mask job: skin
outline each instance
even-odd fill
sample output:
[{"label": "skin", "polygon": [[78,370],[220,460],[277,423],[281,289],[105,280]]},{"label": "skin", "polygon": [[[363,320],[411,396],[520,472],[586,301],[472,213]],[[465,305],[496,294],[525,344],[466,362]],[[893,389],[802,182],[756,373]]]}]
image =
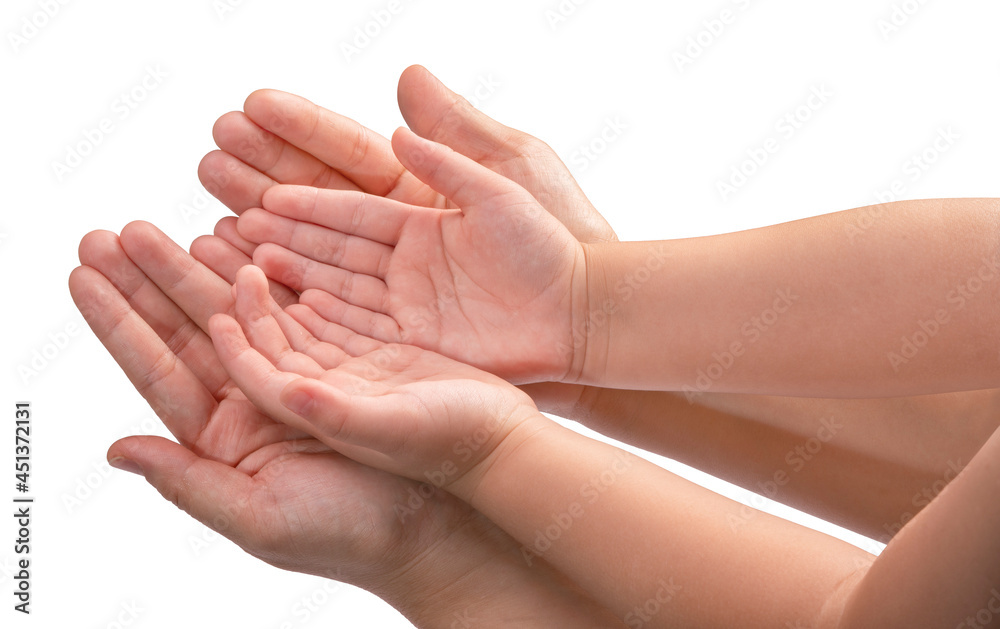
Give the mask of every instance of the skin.
[{"label": "skin", "polygon": [[[383,342],[319,316],[308,307],[282,309],[269,298],[267,280],[261,270],[250,265],[239,272],[236,285],[236,318],[221,313],[211,319],[212,340],[227,371],[259,408],[359,461],[413,478],[440,478],[439,485],[482,511],[523,544],[526,562],[534,558],[532,547],[628,623],[630,611],[650,600],[651,587],[666,569],[682,583],[654,621],[656,625],[767,627],[800,622],[819,627],[915,626],[949,626],[959,622],[991,593],[985,587],[997,582],[995,526],[1000,525],[1000,510],[984,506],[995,493],[997,437],[991,439],[943,496],[908,524],[877,560],[847,544],[760,513],[738,531],[728,525],[744,507],[684,481],[644,461],[633,461],[607,444],[592,441],[551,422],[538,413],[524,393],[495,376],[415,346]],[[436,188],[489,197],[497,192],[492,178],[456,153],[420,146],[424,159],[403,158],[413,172]],[[573,500],[589,483],[603,486],[586,511]],[[553,514],[553,505],[567,505],[565,512]],[[622,513],[629,513],[628,527],[621,527]],[[705,605],[705,601],[723,601],[727,605]],[[551,544],[539,544],[543,534]]]},{"label": "skin", "polygon": [[205,331],[209,315],[232,309],[231,286],[146,223],[127,225],[120,238],[110,232],[92,232],[80,244],[81,265],[69,278],[72,296],[92,328],[179,442],[153,437],[130,437],[114,443],[107,454],[112,465],[141,475],[168,500],[261,559],[278,567],[343,580],[376,593],[421,627],[451,627],[457,616],[490,618],[491,627],[523,622],[542,625],[569,621],[581,626],[610,627],[621,624],[548,564],[530,571],[520,562],[516,542],[464,502],[439,491],[353,461],[301,431],[290,428],[259,412],[227,375]]},{"label": "skin", "polygon": [[[546,394],[553,398],[557,396],[553,392],[558,391],[560,403],[567,400],[575,399],[580,401],[579,404],[586,404],[591,401],[596,402],[592,405],[589,405],[588,410],[591,414],[596,415],[606,411],[605,409],[609,407],[610,396],[603,394],[603,392],[600,396],[584,395],[588,392],[598,392],[602,390],[591,387],[578,387],[568,388],[562,387],[556,388],[549,385],[544,385],[544,390],[538,387],[534,387],[534,393],[541,398],[543,390]],[[784,420],[779,419],[778,422],[794,420],[794,415],[782,415],[780,404],[772,404],[770,405],[762,405],[762,410],[755,411],[763,416],[771,418],[775,416],[784,417]],[[225,251],[220,239],[205,238],[198,242],[206,246],[200,252],[205,253],[219,254]],[[233,189],[238,188],[247,181],[234,175],[228,187],[224,189],[230,193]],[[653,417],[659,418],[656,404],[647,404],[645,403],[640,405],[648,410]],[[893,441],[887,439],[885,442],[886,449],[892,453],[896,457],[903,456],[904,452],[892,452]],[[718,404],[722,407],[737,405],[741,404],[737,398],[730,398],[728,403]],[[255,169],[245,166],[245,172],[248,176],[253,177],[253,173],[258,173]],[[920,398],[915,398],[911,401],[905,402],[909,406],[919,405]],[[906,409],[902,403],[896,412],[902,414]],[[725,396],[703,396],[702,401],[711,398],[717,398]],[[252,254],[254,246],[243,243]],[[282,293],[287,296],[290,294],[286,291],[281,291],[279,287],[275,287],[275,290]],[[626,398],[617,398],[615,402],[626,402]],[[934,590],[937,595],[947,590]],[[224,195],[220,188],[214,191]],[[921,625],[912,623],[907,626],[919,626]],[[639,397],[629,394],[622,394],[630,397]],[[753,399],[755,396],[746,396],[747,399]],[[663,397],[656,397],[659,400],[668,399]],[[862,440],[863,437],[859,434],[858,440]],[[576,394],[577,391],[583,392],[578,396]],[[932,417],[932,413],[928,413],[928,418]],[[877,592],[873,599],[878,599]],[[653,394],[658,396],[662,396],[666,394]],[[293,183],[308,183],[306,182],[290,182]],[[969,442],[975,441],[970,437]],[[216,268],[221,270],[221,266]],[[891,626],[890,623],[885,626]],[[231,238],[234,236],[229,234]],[[924,434],[923,430],[920,434]],[[842,432],[840,434],[846,434]]]},{"label": "skin", "polygon": [[[526,565],[543,556],[628,624],[635,611],[668,587],[654,625],[771,627],[800,618],[818,627],[830,627],[841,610],[840,584],[855,577],[871,556],[848,544],[759,512],[736,532],[728,525],[744,507],[613,447],[570,431],[541,416],[527,395],[496,376],[411,345],[389,344],[363,337],[323,319],[306,306],[282,309],[269,297],[266,279],[258,267],[247,266],[237,274],[235,317],[219,313],[210,320],[211,336],[224,367],[258,407],[285,424],[303,430],[357,461],[414,479],[426,478],[485,513],[521,543]],[[549,546],[536,540],[550,527],[557,527]],[[728,605],[704,605],[727,598]],[[743,582],[737,593],[733,582]]]},{"label": "skin", "polygon": [[[691,398],[669,392],[620,390],[591,386],[545,383],[524,386],[543,410],[572,418],[610,436],[649,449],[885,542],[930,501],[969,461],[999,424],[997,390],[876,399],[811,399],[706,392]],[[366,172],[389,172],[397,185],[364,190],[399,201],[443,208],[451,207],[445,199],[403,170],[386,140],[359,125],[300,98],[265,89],[250,96],[244,109],[221,117],[214,130],[221,150],[206,155],[199,172],[206,187],[243,218],[222,219],[214,235],[201,238],[191,246],[195,257],[215,264],[238,249],[242,262],[225,262],[227,280],[233,281],[237,267],[251,260],[293,283],[298,275],[276,264],[283,249],[323,264],[337,260],[321,257],[343,245],[344,236],[311,223],[302,228],[260,210],[264,191],[277,183],[316,184],[357,191],[349,162],[363,174],[353,176],[364,183]],[[424,69],[414,65],[400,79],[399,101],[406,122],[419,134],[445,144],[523,186],[584,243],[616,242],[616,235],[584,195],[553,151],[540,140],[497,123],[445,88]],[[822,433],[822,418],[832,418],[842,427],[803,468],[790,468],[785,456]],[[289,303],[290,291],[272,283],[272,292],[279,303]],[[788,477],[777,493],[770,491],[776,473]]]}]

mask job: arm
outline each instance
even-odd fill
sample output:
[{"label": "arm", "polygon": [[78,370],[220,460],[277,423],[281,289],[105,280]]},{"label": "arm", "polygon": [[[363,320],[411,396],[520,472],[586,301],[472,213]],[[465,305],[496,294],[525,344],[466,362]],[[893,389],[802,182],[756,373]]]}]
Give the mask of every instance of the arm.
[{"label": "arm", "polygon": [[450,628],[461,617],[490,619],[490,626],[554,626],[613,627],[617,621],[566,578],[546,564],[530,570],[520,562],[517,543],[480,514],[444,492],[358,464],[258,413],[228,378],[201,326],[213,311],[227,311],[232,305],[231,286],[197,263],[150,225],[132,224],[119,237],[107,232],[93,232],[80,245],[81,266],[70,277],[73,299],[103,343],[180,443],[153,437],[132,437],[115,442],[107,454],[112,465],[140,474],[164,496],[253,555],[282,568],[337,579],[368,589],[389,602],[420,627]]},{"label": "arm", "polygon": [[396,473],[428,480],[481,509],[519,541],[524,562],[530,566],[543,557],[630,625],[638,609],[656,608],[656,625],[774,627],[789,622],[825,622],[826,607],[840,584],[866,562],[869,555],[849,545],[765,514],[757,514],[736,530],[731,520],[742,517],[746,508],[606,445],[589,440],[542,418],[524,395],[492,375],[412,346],[382,344],[325,321],[301,305],[281,311],[267,304],[266,284],[258,268],[245,267],[236,283],[236,321],[220,314],[211,320],[212,339],[227,370],[255,404],[295,429],[307,430],[348,457]]},{"label": "arm", "polygon": [[[267,299],[267,283],[259,270],[247,266],[236,283],[236,321],[223,315],[212,318],[212,338],[227,369],[253,402],[293,428],[305,430],[354,459],[416,478],[426,477],[487,515],[522,544],[521,554],[528,565],[543,557],[632,626],[640,612],[657,626],[740,627],[808,626],[824,629],[882,626],[955,626],[990,602],[998,581],[996,527],[1000,525],[1000,508],[993,508],[1000,437],[994,436],[942,496],[909,523],[877,560],[844,542],[764,514],[757,514],[736,530],[730,524],[745,508],[606,444],[588,439],[544,419],[518,391],[494,376],[418,348],[367,340],[293,306],[283,312]],[[308,334],[309,326],[341,341],[330,344]]]},{"label": "arm", "polygon": [[681,393],[650,391],[631,391],[580,386],[560,388],[542,384],[522,386],[543,410],[578,421],[596,431],[678,461],[755,492],[886,543],[953,480],[1000,425],[1000,390],[988,390],[897,398],[851,399],[790,398],[734,394],[706,393],[690,404]]},{"label": "arm", "polygon": [[[861,208],[744,232],[663,242],[587,245],[589,312],[612,312],[585,342],[585,359],[576,379],[582,383],[616,387],[682,390],[693,400],[702,392],[738,392],[837,397],[889,396],[990,388],[1000,379],[1000,337],[996,314],[1000,300],[1000,250],[997,237],[1000,202],[988,199],[901,201],[878,208]],[[878,209],[881,213],[874,226],[857,236],[849,229]]]}]

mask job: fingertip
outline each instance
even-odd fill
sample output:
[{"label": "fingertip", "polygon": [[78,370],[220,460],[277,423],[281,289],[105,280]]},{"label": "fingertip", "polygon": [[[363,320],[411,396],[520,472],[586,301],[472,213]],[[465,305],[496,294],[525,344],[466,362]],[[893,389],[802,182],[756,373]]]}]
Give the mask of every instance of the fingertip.
[{"label": "fingertip", "polygon": [[262,286],[266,287],[267,279],[261,268],[253,264],[249,264],[241,267],[237,272],[236,280],[236,285],[241,287],[241,289],[258,289]]},{"label": "fingertip", "polygon": [[262,205],[265,210],[289,202],[298,196],[302,196],[309,187],[290,184],[277,184],[268,188],[262,195]]},{"label": "fingertip", "polygon": [[116,248],[120,248],[119,238],[117,234],[107,230],[94,230],[84,235],[78,247],[78,257],[81,263],[88,266],[95,266],[94,262],[98,260],[109,252]]},{"label": "fingertip", "polygon": [[304,378],[298,378],[286,384],[279,394],[279,401],[289,410],[299,416],[308,419],[312,418],[316,405],[316,398],[308,385],[308,381]]},{"label": "fingertip", "polygon": [[220,148],[224,141],[225,135],[229,129],[236,125],[233,123],[238,123],[246,115],[240,111],[230,111],[219,117],[213,125],[212,132],[213,139]]},{"label": "fingertip", "polygon": [[269,105],[276,99],[289,94],[280,90],[269,88],[261,88],[255,90],[248,95],[244,102],[243,107],[244,112],[256,110]]},{"label": "fingertip", "polygon": [[216,313],[211,316],[208,321],[209,334],[213,341],[230,335],[239,329],[239,325],[233,317],[226,313]]}]

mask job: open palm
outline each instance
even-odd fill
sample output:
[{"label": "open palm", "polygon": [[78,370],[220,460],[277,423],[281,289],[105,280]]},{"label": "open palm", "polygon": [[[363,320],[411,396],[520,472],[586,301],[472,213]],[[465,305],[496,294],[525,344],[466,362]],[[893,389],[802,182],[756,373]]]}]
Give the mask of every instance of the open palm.
[{"label": "open palm", "polygon": [[261,410],[289,425],[303,429],[351,458],[387,471],[444,487],[458,481],[526,421],[538,419],[538,412],[529,397],[496,376],[412,345],[386,344],[329,323],[306,306],[295,305],[282,311],[268,294],[266,278],[258,268],[246,266],[237,278],[235,317],[219,314],[211,320],[211,335],[221,361],[242,390]]},{"label": "open palm", "polygon": [[327,576],[373,589],[391,576],[392,567],[403,565],[423,550],[427,541],[447,535],[472,509],[446,494],[437,494],[427,507],[401,518],[399,508],[420,487],[417,483],[358,464],[309,436],[259,412],[228,377],[207,335],[199,328],[215,310],[226,310],[231,301],[229,285],[189,257],[150,225],[134,224],[124,229],[121,240],[109,232],[93,232],[81,243],[81,266],[69,279],[74,299],[93,329],[180,443],[157,437],[130,437],[114,443],[108,457],[144,475],[167,499],[240,545],[248,552],[282,568]]},{"label": "open palm", "polygon": [[276,185],[263,195],[264,210],[249,211],[240,218],[248,231],[277,233],[289,227],[300,233],[290,237],[306,255],[271,243],[258,248],[253,259],[269,276],[302,292],[300,299],[329,320],[385,342],[403,342],[429,349],[519,382],[561,379],[573,368],[573,321],[586,307],[586,277],[582,245],[524,189],[451,150],[400,129],[393,138],[394,148],[405,166],[458,204],[461,210],[440,210],[413,206],[362,193]]}]

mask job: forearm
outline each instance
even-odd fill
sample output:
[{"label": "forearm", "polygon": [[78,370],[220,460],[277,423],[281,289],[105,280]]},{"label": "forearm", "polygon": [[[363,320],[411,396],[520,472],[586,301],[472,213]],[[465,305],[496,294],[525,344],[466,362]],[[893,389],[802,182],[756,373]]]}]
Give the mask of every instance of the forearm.
[{"label": "forearm", "polygon": [[558,396],[535,388],[536,401],[549,403],[542,409],[576,420],[597,431],[696,468],[770,498],[885,542],[937,495],[974,456],[1000,423],[1000,390],[989,390],[900,398],[852,399],[791,398],[732,394],[704,394],[692,405],[679,393],[575,387]]},{"label": "forearm", "polygon": [[1000,526],[1000,502],[996,499],[1000,484],[1000,432],[994,434],[980,452],[944,493],[927,507],[889,544],[851,594],[840,627],[844,629],[857,629],[871,627],[1000,627]]},{"label": "forearm", "polygon": [[471,511],[460,527],[445,533],[438,543],[432,544],[411,563],[397,571],[393,578],[382,581],[372,591],[388,602],[421,629],[451,629],[455,627],[546,627],[619,628],[623,625],[611,612],[601,607],[575,584],[544,561],[530,568],[522,561],[518,543],[481,514]]},{"label": "forearm", "polygon": [[856,226],[875,209],[861,208],[744,232],[653,243],[586,245],[590,310],[577,335],[586,355],[577,382],[632,389],[762,393],[835,397],[887,396],[988,388],[1000,381],[1000,337],[997,313],[1000,302],[1000,250],[998,236],[1000,205],[996,200],[955,199],[900,202],[882,207],[874,224],[862,232]]},{"label": "forearm", "polygon": [[841,582],[867,561],[867,554],[848,544],[748,508],[695,485],[638,458],[548,422],[541,430],[507,439],[478,477],[450,489],[495,521],[521,543],[525,563],[545,559],[592,594],[596,600],[629,623],[637,608],[658,610],[650,626],[712,626],[771,627],[798,622],[820,622],[825,604]]}]

